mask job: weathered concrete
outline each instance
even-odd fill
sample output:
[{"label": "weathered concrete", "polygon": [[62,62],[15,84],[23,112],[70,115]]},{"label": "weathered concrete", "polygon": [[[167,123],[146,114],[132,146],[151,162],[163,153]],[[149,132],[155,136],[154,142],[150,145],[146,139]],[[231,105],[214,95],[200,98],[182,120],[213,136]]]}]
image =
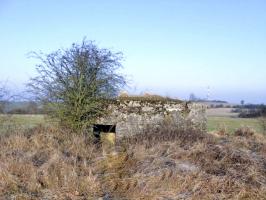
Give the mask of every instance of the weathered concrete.
[{"label": "weathered concrete", "polygon": [[97,122],[100,124],[112,125],[116,125],[116,134],[119,138],[120,136],[136,134],[143,132],[147,126],[157,126],[165,120],[170,119],[174,121],[178,125],[189,121],[195,126],[201,129],[206,129],[206,114],[205,116],[206,106],[204,105],[180,101],[178,100],[162,98],[156,98],[136,97],[123,97],[125,98],[120,98],[114,103],[109,105],[109,114],[102,118]]}]

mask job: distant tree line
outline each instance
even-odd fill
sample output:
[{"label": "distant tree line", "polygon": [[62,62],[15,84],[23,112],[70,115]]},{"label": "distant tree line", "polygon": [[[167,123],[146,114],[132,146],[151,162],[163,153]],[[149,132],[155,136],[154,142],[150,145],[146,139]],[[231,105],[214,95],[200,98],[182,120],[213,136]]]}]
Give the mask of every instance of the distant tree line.
[{"label": "distant tree line", "polygon": [[45,114],[45,112],[43,108],[43,105],[39,103],[34,101],[22,102],[13,102],[11,101],[6,103],[4,109],[3,108],[2,113],[9,114]]},{"label": "distant tree line", "polygon": [[233,110],[232,111],[232,112],[239,113],[239,117],[244,118],[251,118],[262,117],[266,117],[266,105],[262,104],[247,104],[243,105],[243,104],[241,105],[235,105]]},{"label": "distant tree line", "polygon": [[0,101],[0,114],[45,114],[45,112],[42,105],[39,103],[33,101],[25,102],[6,101],[5,101]]},{"label": "distant tree line", "polygon": [[213,105],[210,107],[215,107],[215,106],[219,107],[223,107],[225,103],[226,104],[228,103],[227,101],[219,100],[211,100],[205,99],[198,97],[193,93],[192,92],[189,96],[189,101],[196,102],[202,102],[211,103],[215,103],[210,105]]},{"label": "distant tree line", "polygon": [[226,103],[222,104],[224,103],[215,104],[211,104],[210,107],[211,108],[231,108],[232,106],[230,104],[226,105],[227,101]]},{"label": "distant tree line", "polygon": [[44,114],[43,105],[34,101],[17,101],[15,100],[17,95],[12,95],[11,96],[10,91],[6,85],[6,83],[0,82],[0,114]]}]

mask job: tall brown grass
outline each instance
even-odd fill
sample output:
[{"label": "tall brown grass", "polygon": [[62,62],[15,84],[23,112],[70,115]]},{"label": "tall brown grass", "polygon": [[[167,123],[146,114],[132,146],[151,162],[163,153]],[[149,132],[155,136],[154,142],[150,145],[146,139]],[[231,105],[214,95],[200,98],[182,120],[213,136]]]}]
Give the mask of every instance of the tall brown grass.
[{"label": "tall brown grass", "polygon": [[31,130],[16,132],[1,137],[0,142],[1,147],[0,156],[0,199],[117,199],[265,199],[266,193],[266,141],[264,137],[256,134],[247,137],[242,134],[215,136],[201,132],[188,125],[177,127],[171,123],[165,123],[155,127],[150,127],[142,134],[117,139],[116,153],[103,157],[101,147],[94,144],[88,136],[74,135],[70,131],[51,126],[44,127],[40,126]]}]

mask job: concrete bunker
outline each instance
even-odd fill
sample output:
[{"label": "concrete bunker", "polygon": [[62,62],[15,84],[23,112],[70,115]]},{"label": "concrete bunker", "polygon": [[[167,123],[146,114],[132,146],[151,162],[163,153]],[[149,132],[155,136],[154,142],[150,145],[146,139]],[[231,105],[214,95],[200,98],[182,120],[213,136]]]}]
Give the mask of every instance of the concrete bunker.
[{"label": "concrete bunker", "polygon": [[101,135],[105,135],[109,132],[113,132],[117,138],[143,133],[147,127],[156,126],[160,125],[165,120],[172,120],[174,124],[181,125],[187,121],[191,121],[194,126],[205,130],[206,124],[206,106],[198,103],[187,102],[176,99],[172,99],[155,96],[130,96],[128,97],[120,97],[111,102],[107,108],[108,114],[98,119],[93,129],[94,135],[100,139]]}]

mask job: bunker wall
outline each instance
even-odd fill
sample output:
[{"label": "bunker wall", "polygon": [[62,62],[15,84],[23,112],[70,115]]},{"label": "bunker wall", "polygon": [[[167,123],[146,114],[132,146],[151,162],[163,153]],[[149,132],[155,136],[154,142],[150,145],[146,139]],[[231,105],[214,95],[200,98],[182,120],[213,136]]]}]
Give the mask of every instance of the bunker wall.
[{"label": "bunker wall", "polygon": [[206,106],[201,104],[193,103],[189,103],[177,101],[151,101],[131,100],[127,100],[119,101],[119,100],[115,103],[109,105],[108,112],[109,114],[99,119],[98,123],[101,124],[116,125],[116,133],[117,137],[142,133],[148,126],[157,126],[161,124],[164,120],[169,119],[173,120],[177,125],[184,123],[189,120],[195,126],[201,129],[206,129]]}]

